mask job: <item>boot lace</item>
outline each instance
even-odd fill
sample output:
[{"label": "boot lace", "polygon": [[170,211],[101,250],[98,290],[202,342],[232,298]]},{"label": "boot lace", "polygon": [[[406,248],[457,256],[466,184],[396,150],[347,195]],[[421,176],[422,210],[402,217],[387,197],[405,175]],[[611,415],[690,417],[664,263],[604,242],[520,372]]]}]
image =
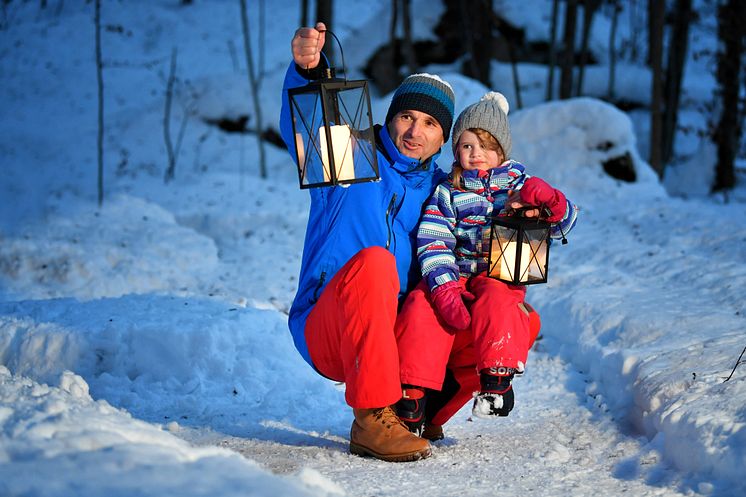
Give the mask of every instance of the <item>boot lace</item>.
[{"label": "boot lace", "polygon": [[399,425],[408,430],[408,429],[405,423],[401,421],[394,411],[389,405],[376,411],[373,415],[375,420],[383,424],[386,428],[390,429],[394,426]]}]

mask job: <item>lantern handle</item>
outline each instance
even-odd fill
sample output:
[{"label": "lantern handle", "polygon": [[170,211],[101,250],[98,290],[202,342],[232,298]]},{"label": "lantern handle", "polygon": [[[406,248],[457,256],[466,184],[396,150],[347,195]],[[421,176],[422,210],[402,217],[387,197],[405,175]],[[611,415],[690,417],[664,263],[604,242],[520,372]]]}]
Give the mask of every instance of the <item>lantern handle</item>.
[{"label": "lantern handle", "polygon": [[561,241],[562,245],[566,245],[568,242],[565,236],[565,234],[562,228],[561,222],[557,224],[560,230],[561,236]]},{"label": "lantern handle", "polygon": [[[325,32],[327,32],[332,35],[332,36],[336,41],[339,47],[342,61],[342,66],[344,74],[344,78],[346,82],[347,80],[346,66],[345,62],[343,50],[342,45],[339,39],[331,30],[327,29],[325,30],[320,30],[319,32],[327,33]],[[327,62],[328,64],[328,60],[327,58]]]},{"label": "lantern handle", "polygon": [[[537,208],[532,206],[527,206],[517,209],[513,210],[516,216],[528,219],[532,219],[525,216],[525,212],[531,210]],[[561,222],[556,223],[556,224],[560,231],[561,237],[561,241],[562,245],[567,245],[568,241],[562,228]],[[545,206],[545,214],[552,214]],[[540,217],[537,217],[536,220],[538,222],[540,221]]]}]

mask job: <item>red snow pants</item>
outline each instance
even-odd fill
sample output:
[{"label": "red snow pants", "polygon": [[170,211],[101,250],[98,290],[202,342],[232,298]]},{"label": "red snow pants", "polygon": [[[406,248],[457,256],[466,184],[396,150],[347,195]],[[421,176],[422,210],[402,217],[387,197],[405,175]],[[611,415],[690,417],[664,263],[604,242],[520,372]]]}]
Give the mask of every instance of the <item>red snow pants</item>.
[{"label": "red snow pants", "polygon": [[346,384],[345,399],[352,408],[376,408],[392,405],[400,399],[402,394],[399,371],[399,361],[394,329],[397,315],[399,284],[395,257],[382,247],[371,247],[362,250],[354,256],[338,271],[325,288],[307,319],[305,331],[306,340],[311,359],[316,369],[324,376]]},{"label": "red snow pants", "polygon": [[419,386],[438,391],[442,389],[447,369],[458,384],[456,393],[429,420],[432,424],[442,425],[466,403],[472,398],[472,393],[480,388],[479,373],[482,369],[501,366],[512,368],[525,365],[529,350],[535,340],[540,328],[540,316],[528,305],[524,303],[525,287],[508,285],[492,278],[481,275],[470,278],[466,284],[476,298],[470,307],[471,327],[465,330],[454,330],[441,320],[430,300],[430,293],[425,282],[421,282],[410,294],[402,307],[395,330],[398,345],[401,383]]}]

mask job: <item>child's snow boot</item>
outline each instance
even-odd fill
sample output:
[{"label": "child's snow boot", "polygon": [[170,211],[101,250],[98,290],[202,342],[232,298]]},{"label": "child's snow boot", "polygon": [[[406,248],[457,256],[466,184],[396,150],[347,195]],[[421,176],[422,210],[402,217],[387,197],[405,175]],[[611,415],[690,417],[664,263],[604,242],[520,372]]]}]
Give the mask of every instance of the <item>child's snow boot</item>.
[{"label": "child's snow boot", "polygon": [[421,435],[421,437],[430,441],[436,441],[444,439],[444,434],[442,426],[432,424],[428,422],[425,422]]},{"label": "child's snow boot", "polygon": [[411,432],[419,435],[425,420],[425,406],[426,398],[424,389],[414,386],[402,385],[402,397],[394,406],[396,413],[399,418],[408,428]]},{"label": "child's snow boot", "polygon": [[431,447],[428,441],[410,432],[407,427],[397,416],[391,407],[374,409],[352,409],[355,417],[351,428],[350,439],[350,452],[357,455],[374,457],[385,461],[398,462],[413,461],[431,456]]},{"label": "child's snow boot", "polygon": [[511,383],[516,371],[511,368],[498,367],[494,368],[485,369],[480,372],[480,392],[476,394],[472,410],[473,415],[480,418],[488,419],[500,416],[507,416],[514,407],[514,394]]}]

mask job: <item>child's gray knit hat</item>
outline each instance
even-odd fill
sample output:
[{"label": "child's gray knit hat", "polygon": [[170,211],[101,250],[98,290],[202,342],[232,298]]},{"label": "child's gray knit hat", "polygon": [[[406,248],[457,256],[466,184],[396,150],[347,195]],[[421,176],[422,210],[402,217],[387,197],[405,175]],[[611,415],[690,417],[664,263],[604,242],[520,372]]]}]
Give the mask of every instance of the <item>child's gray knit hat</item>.
[{"label": "child's gray knit hat", "polygon": [[456,147],[461,134],[466,130],[474,128],[481,128],[488,132],[499,142],[504,154],[504,159],[510,158],[512,142],[508,119],[509,105],[506,98],[500,92],[488,92],[477,102],[464,109],[458,117],[452,131],[452,146],[455,154]]}]

